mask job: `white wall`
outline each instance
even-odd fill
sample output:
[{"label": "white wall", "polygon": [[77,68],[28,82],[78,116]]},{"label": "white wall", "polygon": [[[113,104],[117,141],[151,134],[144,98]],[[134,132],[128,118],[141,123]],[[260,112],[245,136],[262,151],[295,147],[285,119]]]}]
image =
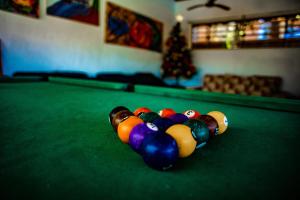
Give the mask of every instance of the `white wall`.
[{"label": "white wall", "polygon": [[[202,76],[207,73],[221,74],[222,73],[232,73],[240,75],[275,75],[280,76],[284,79],[283,90],[291,92],[300,96],[300,86],[299,82],[300,72],[300,48],[266,48],[264,49],[249,49],[227,50],[220,49],[218,50],[194,50],[193,53],[194,63],[199,69]],[[185,18],[185,24],[182,25],[187,33],[186,21],[201,21],[234,17],[241,17],[241,15],[246,15],[265,14],[273,12],[287,11],[300,9],[300,0],[234,0],[218,0],[218,2],[232,7],[230,11],[226,11],[216,8],[201,8],[190,11],[186,11],[186,8],[197,3],[203,3],[207,0],[192,0],[186,2],[176,3],[175,10],[175,14],[182,14]]]},{"label": "white wall", "polygon": [[[40,0],[40,7],[41,15],[39,19],[36,19],[0,10],[0,37],[2,41],[3,66],[5,75],[11,75],[17,71],[42,71],[47,72],[52,70],[79,71],[86,72],[92,76],[100,72],[107,72],[124,71],[127,73],[142,72],[151,72],[158,75],[161,63],[161,54],[156,52],[134,48],[124,47],[104,43],[105,13],[106,0],[101,0],[101,22],[100,26],[95,26],[46,15],[46,0]],[[173,0],[112,0],[110,1],[157,20],[163,22],[164,26],[164,40],[168,35],[170,30],[174,22],[174,4]]]}]

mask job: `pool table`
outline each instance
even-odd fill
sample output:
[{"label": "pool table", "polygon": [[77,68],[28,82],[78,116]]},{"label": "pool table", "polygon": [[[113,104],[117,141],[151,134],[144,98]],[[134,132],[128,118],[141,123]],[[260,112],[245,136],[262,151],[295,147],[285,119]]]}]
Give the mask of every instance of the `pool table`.
[{"label": "pool table", "polygon": [[[1,199],[143,199],[295,199],[299,198],[300,140],[300,100],[295,100],[240,96],[226,94],[139,85],[130,86],[124,83],[116,83],[53,77],[49,77],[47,81],[34,78],[27,78],[0,82],[0,167]],[[139,155],[128,146],[120,141],[108,121],[108,115],[112,108],[121,104],[132,110],[144,106],[156,111],[165,108],[174,108],[178,113],[192,108],[204,114],[215,109],[226,113],[230,125],[226,132],[213,138],[202,148],[198,149],[189,157],[179,160],[175,167],[167,171],[158,171],[148,167]]]}]

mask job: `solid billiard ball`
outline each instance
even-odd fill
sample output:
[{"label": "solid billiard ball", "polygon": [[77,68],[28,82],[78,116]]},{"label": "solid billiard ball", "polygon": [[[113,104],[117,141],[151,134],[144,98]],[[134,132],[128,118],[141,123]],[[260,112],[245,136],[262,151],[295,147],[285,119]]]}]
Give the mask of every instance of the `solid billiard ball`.
[{"label": "solid billiard ball", "polygon": [[209,115],[199,115],[201,116],[197,118],[197,119],[204,122],[207,126],[209,130],[210,136],[211,138],[218,134],[218,124],[216,120],[211,116]]},{"label": "solid billiard ball", "polygon": [[209,130],[206,124],[202,121],[201,121],[194,119],[190,119],[183,124],[186,125],[190,127],[192,132],[192,135],[197,142],[197,144],[196,148],[198,148],[202,147],[206,144],[209,139]]},{"label": "solid billiard ball", "polygon": [[117,132],[120,139],[123,143],[128,143],[129,139],[130,132],[131,132],[134,127],[139,124],[143,123],[143,121],[139,118],[135,116],[128,116],[130,117],[123,121],[118,125]]},{"label": "solid billiard ball", "polygon": [[133,112],[135,116],[138,116],[143,113],[151,112],[151,110],[150,109],[145,107],[140,107],[142,108],[138,108]]},{"label": "solid billiard ball", "polygon": [[133,113],[128,110],[123,110],[121,111],[120,111],[117,113],[115,115],[112,119],[111,123],[114,130],[116,133],[119,124],[130,116],[133,116]]},{"label": "solid billiard ball", "polygon": [[156,134],[148,135],[144,140],[142,144],[142,152],[141,154],[145,163],[152,168],[159,170],[166,170],[170,168],[175,164],[178,159],[179,154],[179,150],[176,141],[169,135],[162,133],[164,134]]},{"label": "solid billiard ball", "polygon": [[169,116],[168,118],[172,120],[175,124],[181,124],[188,120],[189,118],[185,115],[180,113],[176,113],[174,114]]},{"label": "solid billiard ball", "polygon": [[169,117],[171,115],[176,114],[176,113],[173,109],[169,108],[165,108],[161,110],[160,110],[158,114],[160,115],[160,117],[164,118],[165,117]]},{"label": "solid billiard ball", "polygon": [[191,128],[185,125],[181,124],[175,124],[167,129],[166,132],[168,134],[173,137],[176,141],[178,146],[179,152],[179,157],[187,157],[193,153],[196,147],[197,142],[196,141],[193,137],[192,135]]},{"label": "solid billiard ball", "polygon": [[157,119],[161,117],[155,112],[146,112],[148,113],[143,113],[139,115],[139,119],[140,117],[144,122],[148,122],[152,123],[155,119]]},{"label": "solid billiard ball", "polygon": [[218,134],[222,134],[223,133],[227,130],[228,126],[228,120],[224,113],[223,113],[219,111],[212,111],[206,114],[209,115],[213,117],[217,122],[218,124],[219,130]]},{"label": "solid billiard ball", "polygon": [[118,107],[114,107],[109,114],[109,121],[112,125],[112,120],[119,111],[128,110],[129,112],[129,109],[123,106],[116,106]]},{"label": "solid billiard ball", "polygon": [[164,132],[171,126],[175,124],[171,119],[167,118],[158,118],[154,120],[153,123],[154,124],[157,126],[160,131]]},{"label": "solid billiard ball", "polygon": [[188,110],[183,113],[185,115],[190,119],[195,119],[200,116],[200,113],[198,111],[194,110]]},{"label": "solid billiard ball", "polygon": [[156,134],[160,133],[158,128],[155,124],[149,123],[143,123],[136,125],[131,131],[129,137],[129,144],[133,150],[137,152],[137,153],[141,153],[141,146],[143,141],[146,136],[152,134]]}]

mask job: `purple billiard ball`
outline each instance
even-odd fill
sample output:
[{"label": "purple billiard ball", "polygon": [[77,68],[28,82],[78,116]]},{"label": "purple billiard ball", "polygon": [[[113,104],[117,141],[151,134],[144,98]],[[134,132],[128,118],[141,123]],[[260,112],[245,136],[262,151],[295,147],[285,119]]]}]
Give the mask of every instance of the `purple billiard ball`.
[{"label": "purple billiard ball", "polygon": [[131,130],[129,138],[129,144],[133,150],[137,152],[137,153],[141,153],[141,146],[144,139],[147,135],[156,134],[160,133],[158,128],[155,124],[151,123],[142,123],[137,125]]},{"label": "purple billiard ball", "polygon": [[187,121],[188,120],[190,119],[185,115],[181,113],[177,113],[175,114],[174,114],[168,117],[170,119],[176,124],[181,124]]}]

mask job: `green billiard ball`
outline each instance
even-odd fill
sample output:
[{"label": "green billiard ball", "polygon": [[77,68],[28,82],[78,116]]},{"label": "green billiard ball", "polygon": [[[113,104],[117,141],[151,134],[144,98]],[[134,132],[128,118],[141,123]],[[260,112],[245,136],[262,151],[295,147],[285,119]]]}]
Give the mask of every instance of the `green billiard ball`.
[{"label": "green billiard ball", "polygon": [[194,138],[197,142],[197,144],[196,148],[198,148],[202,147],[206,144],[209,139],[210,136],[208,127],[207,126],[203,121],[201,121],[194,119],[190,119],[183,124],[191,128],[192,134]]}]

